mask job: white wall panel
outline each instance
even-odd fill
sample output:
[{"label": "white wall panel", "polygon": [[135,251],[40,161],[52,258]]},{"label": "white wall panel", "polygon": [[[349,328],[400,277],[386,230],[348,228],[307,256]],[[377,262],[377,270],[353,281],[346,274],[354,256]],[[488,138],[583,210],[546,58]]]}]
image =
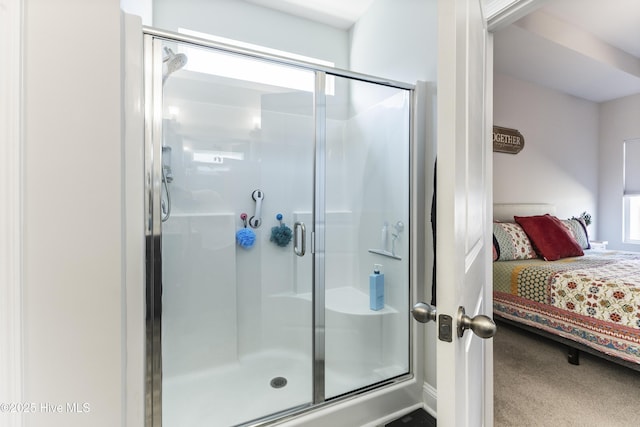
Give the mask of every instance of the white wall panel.
[{"label": "white wall panel", "polygon": [[[25,4],[24,105],[24,270],[23,293],[24,361],[24,401],[62,405],[62,414],[43,411],[23,417],[26,426],[115,426],[124,424],[124,373],[123,296],[124,280],[123,251],[123,215],[120,12],[119,0],[71,1],[27,0]],[[69,413],[66,404],[76,402],[87,413]]]}]

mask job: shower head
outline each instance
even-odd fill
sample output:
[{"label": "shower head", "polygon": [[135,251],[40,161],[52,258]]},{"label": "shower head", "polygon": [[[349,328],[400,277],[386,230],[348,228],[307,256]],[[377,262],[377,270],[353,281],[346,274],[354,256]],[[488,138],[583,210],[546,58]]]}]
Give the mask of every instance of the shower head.
[{"label": "shower head", "polygon": [[163,84],[164,84],[169,75],[182,68],[186,65],[187,61],[187,56],[182,53],[175,54],[171,49],[165,46],[163,49],[165,55],[163,58]]}]

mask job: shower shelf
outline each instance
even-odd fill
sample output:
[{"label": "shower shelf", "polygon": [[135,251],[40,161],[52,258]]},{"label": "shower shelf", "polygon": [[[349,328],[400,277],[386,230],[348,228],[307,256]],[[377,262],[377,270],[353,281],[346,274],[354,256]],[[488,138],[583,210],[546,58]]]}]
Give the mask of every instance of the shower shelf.
[{"label": "shower shelf", "polygon": [[[353,287],[346,286],[343,287],[327,289],[325,293],[325,305],[326,309],[337,313],[365,316],[378,316],[386,314],[394,314],[399,312],[386,304],[382,310],[374,311],[369,308],[369,296],[361,291]],[[303,299],[307,301],[311,302],[311,293],[305,293],[297,294],[290,293],[286,294],[281,294],[278,296],[286,296]]]},{"label": "shower shelf", "polygon": [[402,258],[401,257],[394,254],[392,252],[380,249],[369,249],[368,252],[376,254],[394,259],[398,260],[402,260]]},{"label": "shower shelf", "polygon": [[172,212],[170,217],[180,217],[184,218],[195,217],[212,217],[231,216],[235,216],[235,213],[219,212]]}]

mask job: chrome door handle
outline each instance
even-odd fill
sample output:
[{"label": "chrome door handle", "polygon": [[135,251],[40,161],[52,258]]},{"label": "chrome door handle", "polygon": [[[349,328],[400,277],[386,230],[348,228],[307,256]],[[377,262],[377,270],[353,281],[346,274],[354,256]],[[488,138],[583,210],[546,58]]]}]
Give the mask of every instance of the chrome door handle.
[{"label": "chrome door handle", "polygon": [[436,321],[436,308],[430,305],[423,302],[417,302],[413,307],[411,312],[415,320],[421,323],[426,323],[430,321]]},{"label": "chrome door handle", "polygon": [[487,316],[483,315],[477,315],[472,318],[465,314],[465,310],[462,306],[458,308],[457,331],[458,337],[462,337],[465,330],[470,329],[479,337],[485,339],[493,337],[497,331],[497,327],[493,320]]},{"label": "chrome door handle", "polygon": [[[303,222],[295,222],[294,227],[294,252],[296,255],[301,257],[305,255],[306,247],[306,230],[305,226]],[[300,239],[299,238],[299,232],[301,232]],[[298,246],[299,240],[301,247]]]}]

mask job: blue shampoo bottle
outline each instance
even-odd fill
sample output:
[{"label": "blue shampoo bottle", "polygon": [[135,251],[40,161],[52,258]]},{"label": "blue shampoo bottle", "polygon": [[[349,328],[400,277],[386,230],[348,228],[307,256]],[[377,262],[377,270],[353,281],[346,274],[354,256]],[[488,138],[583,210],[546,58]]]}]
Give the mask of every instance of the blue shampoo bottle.
[{"label": "blue shampoo bottle", "polygon": [[370,305],[370,309],[376,311],[381,310],[384,306],[384,275],[381,271],[382,266],[379,264],[374,264],[374,271],[369,277]]}]

